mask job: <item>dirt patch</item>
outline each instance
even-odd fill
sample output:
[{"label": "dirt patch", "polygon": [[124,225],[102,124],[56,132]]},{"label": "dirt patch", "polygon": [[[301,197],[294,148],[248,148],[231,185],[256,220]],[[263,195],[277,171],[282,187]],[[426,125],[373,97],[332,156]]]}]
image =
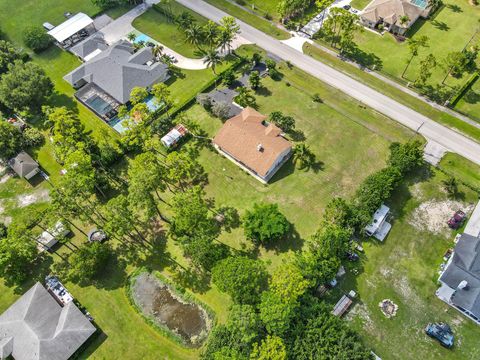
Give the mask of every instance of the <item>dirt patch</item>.
[{"label": "dirt patch", "polygon": [[447,224],[448,219],[458,210],[462,210],[468,214],[473,210],[473,205],[466,205],[460,202],[451,200],[439,201],[431,200],[420,204],[412,214],[409,223],[416,228],[423,231],[428,231],[437,234],[443,234],[448,235],[450,230]]},{"label": "dirt patch", "polygon": [[24,207],[28,206],[35,203],[43,202],[47,202],[50,200],[49,191],[45,189],[41,189],[43,190],[40,190],[30,194],[20,195],[17,198],[17,206],[21,208]]},{"label": "dirt patch", "polygon": [[361,303],[356,303],[353,307],[345,316],[345,320],[350,321],[357,317],[361,320],[365,329],[369,331],[374,329],[374,324],[372,319],[371,319],[369,311],[366,305],[365,305]]},{"label": "dirt patch", "polygon": [[395,304],[392,300],[388,299],[383,299],[379,304],[379,306],[382,312],[387,318],[391,318],[395,316],[398,310],[398,305]]},{"label": "dirt patch", "polygon": [[151,274],[147,273],[141,273],[134,281],[132,288],[132,296],[136,304],[147,317],[152,319],[158,324],[167,327],[169,330],[178,335],[189,345],[198,346],[205,340],[211,328],[212,323],[206,311],[198,305],[184,300],[177,295],[167,286],[161,282],[158,278]]},{"label": "dirt patch", "polygon": [[0,184],[6,183],[12,176],[11,174],[6,174],[1,177],[0,178]]}]

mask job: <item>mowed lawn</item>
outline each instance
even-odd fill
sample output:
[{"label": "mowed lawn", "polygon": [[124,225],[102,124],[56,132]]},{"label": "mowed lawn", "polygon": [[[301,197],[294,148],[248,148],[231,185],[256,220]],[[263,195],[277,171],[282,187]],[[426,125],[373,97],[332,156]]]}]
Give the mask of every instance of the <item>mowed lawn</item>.
[{"label": "mowed lawn", "polygon": [[[440,300],[435,295],[440,266],[444,254],[448,248],[454,247],[453,239],[456,233],[446,228],[438,233],[432,232],[427,221],[414,225],[414,220],[418,216],[415,210],[422,204],[429,203],[429,209],[449,199],[442,189],[442,180],[446,180],[446,175],[436,170],[429,172],[425,167],[402,185],[387,203],[392,209],[392,230],[383,243],[373,239],[363,242],[365,253],[358,264],[347,263],[347,274],[338,287],[328,295],[327,299],[333,306],[341,295],[353,289],[360,295],[345,318],[359,333],[364,340],[384,360],[451,359],[480,359],[480,347],[478,341],[480,334],[480,327]],[[424,328],[430,322],[446,321],[452,327],[455,337],[455,347],[451,350],[445,349],[437,342],[424,334]],[[463,206],[476,204],[479,194],[464,186],[459,186],[460,195],[453,201],[458,201]],[[398,307],[397,315],[388,320],[380,310],[378,304],[385,299],[391,299]],[[424,214],[428,218],[439,218],[435,210]],[[444,224],[448,219],[448,215],[439,219]],[[359,275],[354,275],[352,269],[357,269]],[[478,171],[478,167],[470,164],[474,168]],[[462,173],[457,173],[462,180]]]},{"label": "mowed lawn", "polygon": [[[199,54],[198,56],[196,47],[188,43],[182,30],[170,19],[154,8],[152,8],[134,20],[133,25],[135,28],[182,55],[189,58],[200,58]],[[167,7],[177,16],[185,12],[191,14],[196,20],[198,25],[202,26],[209,20],[194,12],[180,4],[172,0]]]},{"label": "mowed lawn", "polygon": [[[407,81],[412,82],[418,77],[420,62],[426,56],[431,53],[435,56],[438,65],[435,69],[429,81],[432,85],[441,83],[446,74],[444,60],[449,52],[462,50],[478,28],[480,15],[480,8],[469,5],[468,0],[445,0],[445,5],[432,19],[426,20],[419,19],[410,30],[407,36],[417,40],[421,36],[427,36],[429,40],[429,47],[420,49],[418,56],[413,60],[405,75]],[[366,63],[372,65],[374,59],[381,64],[381,71],[400,79],[410,57],[407,42],[398,42],[389,32],[381,36],[366,30],[356,37],[356,41],[359,47],[363,52],[359,59]],[[445,83],[450,86],[458,86],[462,84],[469,78],[469,74],[465,74],[462,78],[457,79],[450,76]]]},{"label": "mowed lawn", "polygon": [[471,87],[455,106],[455,109],[467,114],[471,117],[480,122],[480,79],[477,79]]}]

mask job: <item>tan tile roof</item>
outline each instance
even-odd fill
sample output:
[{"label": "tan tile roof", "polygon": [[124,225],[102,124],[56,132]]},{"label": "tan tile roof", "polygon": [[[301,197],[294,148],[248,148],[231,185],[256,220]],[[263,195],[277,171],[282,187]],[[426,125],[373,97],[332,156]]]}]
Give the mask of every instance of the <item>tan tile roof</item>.
[{"label": "tan tile roof", "polygon": [[265,126],[264,121],[267,117],[263,115],[251,108],[247,107],[241,113],[226,121],[215,137],[213,142],[224,151],[263,177],[282,153],[291,148],[291,143],[280,135],[282,132],[278,127],[272,124]]},{"label": "tan tile roof", "polygon": [[[414,22],[426,11],[407,0],[372,0],[363,11],[360,16],[372,22],[378,22],[382,18],[386,22],[390,24],[395,24],[401,27],[409,27]],[[408,16],[410,20],[407,24],[402,25],[399,20],[404,14]]]}]

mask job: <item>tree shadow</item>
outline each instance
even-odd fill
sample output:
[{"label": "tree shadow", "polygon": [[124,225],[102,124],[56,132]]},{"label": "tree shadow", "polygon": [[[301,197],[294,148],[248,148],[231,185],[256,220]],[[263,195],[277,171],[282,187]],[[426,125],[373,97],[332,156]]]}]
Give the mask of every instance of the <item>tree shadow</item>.
[{"label": "tree shadow", "polygon": [[74,114],[78,114],[79,113],[78,102],[72,97],[58,91],[56,91],[51,95],[50,95],[48,103],[56,107],[65,107],[69,110],[73,112]]},{"label": "tree shadow", "polygon": [[289,132],[289,135],[294,142],[301,142],[306,140],[306,138],[304,132],[301,130],[293,130]]},{"label": "tree shadow", "polygon": [[272,242],[264,245],[264,249],[273,251],[277,254],[287,252],[290,250],[295,251],[299,251],[303,248],[304,240],[300,236],[296,229],[294,224],[290,223],[290,229],[288,233],[283,237],[277,241]]},{"label": "tree shadow", "polygon": [[346,56],[339,55],[340,59],[345,60],[345,58],[349,58],[353,60],[362,66],[370,69],[373,68],[377,70],[382,69],[383,65],[381,58],[376,55],[376,54],[372,52],[368,53],[361,49],[355,45],[349,52]]},{"label": "tree shadow", "polygon": [[445,6],[450,10],[453,12],[458,13],[459,13],[463,12],[462,8],[458,5],[454,4],[446,4]]},{"label": "tree shadow", "polygon": [[272,93],[268,88],[264,86],[261,86],[256,89],[255,94],[260,96],[267,97],[272,95]]},{"label": "tree shadow", "polygon": [[[92,283],[93,283],[96,288],[108,290],[114,290],[123,287],[127,278],[126,268],[127,266],[127,261],[124,259],[117,256],[114,253],[111,257],[107,266],[100,275],[96,277]],[[81,283],[77,284],[82,287],[91,285],[90,282]]]},{"label": "tree shadow", "polygon": [[209,273],[196,271],[195,269],[182,267],[177,267],[173,266],[172,268],[174,272],[172,276],[172,279],[181,286],[189,289],[197,293],[202,294],[210,289],[210,285],[211,277]]},{"label": "tree shadow", "polygon": [[310,169],[306,169],[308,170],[306,171],[311,170],[315,173],[317,173],[324,170],[325,169],[325,165],[323,161],[317,160],[311,165],[310,164]]},{"label": "tree shadow", "polygon": [[446,23],[442,21],[432,20],[431,22],[433,26],[439,30],[443,31],[447,31],[451,29],[450,28]]},{"label": "tree shadow", "polygon": [[463,95],[463,100],[467,103],[471,104],[475,104],[480,102],[480,94],[472,90],[468,90],[464,96]]}]

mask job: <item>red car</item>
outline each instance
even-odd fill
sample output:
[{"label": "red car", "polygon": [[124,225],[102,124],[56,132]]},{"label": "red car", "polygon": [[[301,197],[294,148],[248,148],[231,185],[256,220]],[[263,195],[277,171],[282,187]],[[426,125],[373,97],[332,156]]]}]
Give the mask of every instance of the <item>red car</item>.
[{"label": "red car", "polygon": [[458,229],[463,223],[466,217],[466,215],[463,211],[459,210],[448,220],[448,226],[453,229]]}]

